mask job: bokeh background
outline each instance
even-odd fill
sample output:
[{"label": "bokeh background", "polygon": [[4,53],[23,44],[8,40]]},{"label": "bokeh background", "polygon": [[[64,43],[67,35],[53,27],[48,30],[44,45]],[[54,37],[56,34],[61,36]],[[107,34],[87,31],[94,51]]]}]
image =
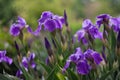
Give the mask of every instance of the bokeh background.
[{"label": "bokeh background", "polygon": [[95,22],[96,16],[100,14],[107,13],[113,16],[119,16],[120,14],[120,0],[0,0],[0,48],[1,50],[6,49],[10,54],[15,53],[15,51],[13,47],[14,45],[13,37],[10,36],[9,32],[9,28],[10,26],[14,21],[17,17],[18,16],[20,16],[26,19],[27,23],[35,30],[38,24],[37,20],[39,19],[42,12],[44,11],[48,11],[48,10],[53,12],[54,13],[62,16],[65,9],[67,11],[68,19],[71,29],[72,27],[73,33],[77,30],[81,28],[81,24],[84,18],[89,18],[94,22]]}]

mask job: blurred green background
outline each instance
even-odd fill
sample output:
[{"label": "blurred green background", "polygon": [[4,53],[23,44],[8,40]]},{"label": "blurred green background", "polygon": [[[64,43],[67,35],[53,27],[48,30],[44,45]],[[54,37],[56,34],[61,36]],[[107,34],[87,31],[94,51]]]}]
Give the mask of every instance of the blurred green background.
[{"label": "blurred green background", "polygon": [[73,33],[81,27],[81,23],[85,18],[89,18],[93,20],[94,23],[95,21],[96,16],[103,13],[107,13],[113,16],[119,16],[120,14],[120,0],[0,0],[0,49],[9,49],[9,51],[13,51],[13,48],[10,47],[13,46],[13,42],[10,35],[9,34],[9,28],[10,26],[14,21],[17,17],[18,16],[20,16],[26,19],[27,23],[34,29],[36,28],[38,24],[37,21],[40,17],[41,13],[44,11],[51,11],[55,14],[61,15],[62,17],[64,9],[67,11],[69,24],[73,31]]},{"label": "blurred green background", "polygon": [[32,26],[36,26],[37,24],[37,20],[38,20],[40,16],[43,11],[47,11],[47,10],[51,11],[56,14],[63,15],[64,8],[65,9],[66,9],[68,16],[70,25],[71,24],[80,24],[79,20],[80,21],[83,20],[85,18],[95,19],[95,16],[102,13],[108,13],[114,16],[119,15],[120,11],[120,0],[0,0],[0,25],[3,26],[9,26],[16,16],[20,15],[28,21],[26,22]]}]

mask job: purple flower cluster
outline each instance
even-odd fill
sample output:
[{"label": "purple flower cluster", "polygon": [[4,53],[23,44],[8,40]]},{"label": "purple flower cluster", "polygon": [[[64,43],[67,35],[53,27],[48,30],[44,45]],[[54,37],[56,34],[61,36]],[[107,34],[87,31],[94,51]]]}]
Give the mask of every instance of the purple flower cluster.
[{"label": "purple flower cluster", "polygon": [[12,64],[13,60],[10,58],[6,56],[6,51],[4,50],[5,51],[0,51],[0,63],[3,62],[5,62],[9,64]]},{"label": "purple flower cluster", "polygon": [[28,32],[29,32],[34,35],[38,35],[40,32],[42,28],[42,26],[44,26],[44,30],[46,30],[50,32],[52,32],[58,29],[61,30],[63,26],[64,23],[65,25],[65,22],[64,17],[56,15],[55,16],[52,12],[48,11],[44,11],[41,16],[39,20],[38,19],[38,24],[39,24],[37,29],[34,31],[33,31],[29,25],[26,25],[26,23],[25,19],[21,18],[23,17],[18,17],[17,21],[15,22],[17,23],[13,23],[10,28],[10,34],[14,36],[18,36],[19,35],[21,30],[25,27],[27,28]]},{"label": "purple flower cluster", "polygon": [[97,39],[95,38],[102,39],[102,31],[101,33],[95,25],[94,26],[90,19],[85,19],[82,24],[82,29],[78,30],[75,35],[76,38],[77,36],[79,43],[81,41],[85,44],[89,43],[88,42],[88,40],[86,36],[88,35],[89,36],[93,38],[91,39]]},{"label": "purple flower cluster", "polygon": [[63,23],[64,25],[64,18],[62,16],[54,15],[52,12],[48,11],[44,11],[41,16],[39,20],[38,21],[39,24],[37,29],[34,31],[28,26],[27,30],[28,28],[28,32],[29,32],[35,35],[38,35],[40,31],[42,28],[42,26],[44,26],[44,30],[46,30],[50,32],[52,32],[56,30],[57,29],[61,30],[62,28]]},{"label": "purple flower cluster", "polygon": [[[33,53],[32,53],[27,57],[23,57],[22,60],[21,66],[24,67],[26,71],[28,71],[28,67],[29,68],[35,69],[36,65],[35,61],[34,63],[35,54]],[[20,70],[18,70],[16,74],[17,77],[21,77],[19,76],[22,75],[22,71]]]},{"label": "purple flower cluster", "polygon": [[65,72],[68,67],[69,67],[71,62],[75,63],[76,67],[76,69],[79,75],[80,74],[85,75],[89,73],[92,68],[93,70],[93,68],[92,64],[99,65],[102,60],[102,59],[99,53],[91,49],[86,50],[84,53],[82,51],[80,47],[76,48],[76,49],[75,53],[71,54],[66,62],[66,63],[63,69],[63,72]]},{"label": "purple flower cluster", "polygon": [[26,22],[22,17],[18,16],[18,18],[16,22],[17,23],[13,23],[10,28],[10,31],[9,31],[12,36],[18,36],[23,28],[26,26]]},{"label": "purple flower cluster", "polygon": [[113,17],[108,14],[102,14],[98,16],[97,15],[97,19],[96,23],[99,28],[101,27],[101,25],[106,23],[108,27],[109,25],[109,28],[111,28],[116,32],[118,32],[120,29],[120,17]]}]

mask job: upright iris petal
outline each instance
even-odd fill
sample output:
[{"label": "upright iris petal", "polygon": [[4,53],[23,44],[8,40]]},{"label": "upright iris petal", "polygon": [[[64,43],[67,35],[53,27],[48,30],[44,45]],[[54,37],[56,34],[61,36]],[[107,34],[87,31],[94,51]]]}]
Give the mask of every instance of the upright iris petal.
[{"label": "upright iris petal", "polygon": [[44,11],[41,16],[41,18],[37,21],[42,24],[43,22],[44,24],[45,20],[50,19],[52,18],[53,14],[52,12],[48,11]]},{"label": "upright iris petal", "polygon": [[93,25],[90,19],[85,19],[82,24],[82,28],[86,30],[89,30],[87,29],[91,28],[92,24]]},{"label": "upright iris petal", "polygon": [[26,23],[25,19],[19,16],[18,17],[17,24],[19,24],[21,28],[25,27]]}]

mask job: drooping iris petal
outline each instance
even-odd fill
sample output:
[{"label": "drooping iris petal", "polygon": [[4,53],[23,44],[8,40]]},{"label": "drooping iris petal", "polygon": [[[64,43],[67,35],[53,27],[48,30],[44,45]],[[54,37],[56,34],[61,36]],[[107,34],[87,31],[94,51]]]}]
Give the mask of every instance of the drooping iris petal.
[{"label": "drooping iris petal", "polygon": [[99,53],[97,52],[93,52],[92,55],[96,64],[99,65],[102,60],[102,59]]},{"label": "drooping iris petal", "polygon": [[52,32],[56,29],[56,25],[55,20],[51,19],[47,19],[49,20],[46,20],[44,24],[45,28],[45,30],[47,30],[51,32]]},{"label": "drooping iris petal", "polygon": [[6,51],[4,50],[5,51],[0,51],[0,62],[5,62],[9,64],[12,64],[13,60],[10,58],[6,56]]},{"label": "drooping iris petal", "polygon": [[99,32],[98,27],[97,29],[94,25],[93,27],[89,29],[89,32],[93,39],[99,38],[97,39],[102,39],[102,34],[103,33]]},{"label": "drooping iris petal", "polygon": [[71,60],[67,60],[65,65],[62,71],[64,73],[69,66],[70,66]]},{"label": "drooping iris petal", "polygon": [[9,63],[7,64],[12,64],[13,60],[10,58],[5,56],[3,59],[3,61]]},{"label": "drooping iris petal", "polygon": [[86,60],[80,60],[77,64],[76,69],[77,67],[77,72],[80,74],[85,75],[89,73],[90,71],[90,64],[89,66]]},{"label": "drooping iris petal", "polygon": [[18,17],[17,24],[19,24],[21,28],[25,27],[26,23],[25,19],[19,16]]},{"label": "drooping iris petal", "polygon": [[29,25],[27,28],[28,32],[36,36],[39,35],[39,34],[41,30],[41,25],[39,25],[37,29],[34,31],[33,31]]},{"label": "drooping iris petal", "polygon": [[86,45],[88,45],[88,40],[84,37],[81,39],[83,44]]},{"label": "drooping iris petal", "polygon": [[87,29],[91,28],[92,24],[93,25],[90,19],[85,19],[82,24],[82,28],[86,30],[89,30]]},{"label": "drooping iris petal", "polygon": [[10,28],[10,34],[13,36],[18,36],[20,33],[20,29],[18,25],[16,24],[12,24]]},{"label": "drooping iris petal", "polygon": [[44,24],[45,20],[50,19],[52,18],[53,14],[52,12],[48,11],[44,11],[41,16],[41,18],[37,21],[42,24],[43,22]]},{"label": "drooping iris petal", "polygon": [[84,54],[86,58],[87,59],[92,62],[95,62],[98,66],[102,60],[102,58],[99,53],[90,49],[89,49],[85,51]]}]

